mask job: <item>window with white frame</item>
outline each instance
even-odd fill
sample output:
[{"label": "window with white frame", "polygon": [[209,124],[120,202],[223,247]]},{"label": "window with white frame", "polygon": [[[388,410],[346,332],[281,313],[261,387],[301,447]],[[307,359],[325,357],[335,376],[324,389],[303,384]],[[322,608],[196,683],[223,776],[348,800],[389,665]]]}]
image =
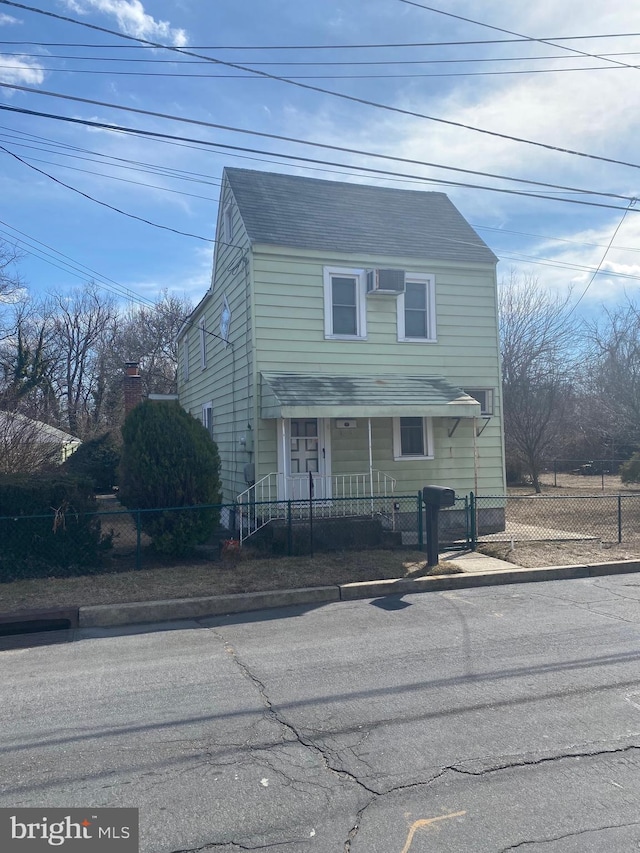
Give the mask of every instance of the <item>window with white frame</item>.
[{"label": "window with white frame", "polygon": [[493,415],[494,411],[493,393],[493,389],[487,388],[466,388],[465,392],[480,403],[481,409],[481,414],[485,416]]},{"label": "window with white frame", "polygon": [[365,275],[363,269],[333,268],[324,268],[325,337],[343,339],[366,339]]},{"label": "window with white frame", "polygon": [[206,360],[207,356],[206,351],[206,338],[205,319],[204,317],[199,320],[200,348],[200,358],[202,370],[206,368]]},{"label": "window with white frame", "polygon": [[430,418],[416,417],[398,417],[393,419],[393,450],[394,460],[433,458],[433,445],[432,422]]},{"label": "window with white frame", "polygon": [[209,434],[212,439],[213,437],[213,406],[211,402],[203,405],[202,410],[202,422]]},{"label": "window with white frame", "polygon": [[411,341],[420,342],[436,340],[435,306],[435,282],[434,275],[406,273],[405,292],[398,297],[397,310],[397,329],[399,341]]},{"label": "window with white frame", "polygon": [[182,359],[183,377],[184,381],[188,381],[189,377],[189,344],[188,335],[184,337],[182,344]]},{"label": "window with white frame", "polygon": [[222,238],[224,242],[231,243],[233,236],[233,208],[230,203],[225,206],[223,213],[223,236]]}]

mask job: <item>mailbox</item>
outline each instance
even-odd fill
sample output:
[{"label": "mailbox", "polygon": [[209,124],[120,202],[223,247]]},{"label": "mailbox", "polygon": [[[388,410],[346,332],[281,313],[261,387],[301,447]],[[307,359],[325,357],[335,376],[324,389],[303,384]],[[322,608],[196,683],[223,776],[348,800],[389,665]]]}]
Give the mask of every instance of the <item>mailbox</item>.
[{"label": "mailbox", "polygon": [[455,505],[455,492],[453,489],[436,485],[423,486],[423,500],[426,505],[440,508],[451,507]]}]

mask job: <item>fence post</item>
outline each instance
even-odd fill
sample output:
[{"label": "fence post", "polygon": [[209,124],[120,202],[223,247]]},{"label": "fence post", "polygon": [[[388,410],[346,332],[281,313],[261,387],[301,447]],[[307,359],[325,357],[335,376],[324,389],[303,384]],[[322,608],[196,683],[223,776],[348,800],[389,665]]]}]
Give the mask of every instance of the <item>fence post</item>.
[{"label": "fence post", "polygon": [[465,527],[465,531],[466,547],[468,550],[470,546],[471,536],[470,526],[469,503],[469,496],[465,494],[464,499],[464,507]]},{"label": "fence post", "polygon": [[470,518],[471,540],[471,550],[475,551],[477,546],[477,523],[476,514],[477,510],[476,505],[476,498],[472,490],[469,495]]},{"label": "fence post", "polygon": [[136,569],[140,571],[141,565],[141,514],[139,509],[136,512]]},{"label": "fence post", "polygon": [[421,491],[417,491],[417,532],[418,550],[423,551],[424,549],[424,540],[422,502],[422,495]]},{"label": "fence post", "polygon": [[553,463],[554,479],[554,488],[557,487],[557,460],[554,459]]},{"label": "fence post", "polygon": [[620,544],[622,541],[622,497],[619,493],[617,497],[618,499],[618,543]]},{"label": "fence post", "polygon": [[292,522],[292,503],[290,499],[287,502],[287,552],[288,556],[292,556],[293,552]]}]

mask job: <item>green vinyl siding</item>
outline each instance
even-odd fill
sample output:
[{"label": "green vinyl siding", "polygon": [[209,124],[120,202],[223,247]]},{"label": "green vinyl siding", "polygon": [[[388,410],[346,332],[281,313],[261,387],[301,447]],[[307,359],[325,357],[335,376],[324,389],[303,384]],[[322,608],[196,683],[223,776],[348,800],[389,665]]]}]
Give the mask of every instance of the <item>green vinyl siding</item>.
[{"label": "green vinyl siding", "polygon": [[[256,481],[277,471],[281,421],[260,419],[260,372],[439,375],[458,388],[492,388],[494,413],[474,442],[472,419],[433,419],[434,459],[394,460],[392,417],[371,419],[372,466],[397,479],[396,494],[412,494],[428,483],[444,484],[464,493],[476,488],[480,494],[504,493],[504,477],[495,270],[492,264],[417,261],[411,258],[375,256],[365,257],[250,245],[228,186],[223,186],[221,209],[233,204],[233,243],[245,247],[245,261],[242,248],[218,245],[215,252],[213,286],[192,315],[181,336],[189,339],[190,368],[187,382],[179,365],[179,393],[182,406],[199,418],[204,404],[213,403],[213,435],[220,449],[225,500],[232,500],[246,488],[245,465],[254,463]],[[395,296],[366,296],[366,339],[339,340],[326,338],[324,272],[326,267],[346,269],[396,268],[435,276],[436,340],[399,342]],[[369,471],[368,421],[359,417],[356,429],[340,429],[335,418],[330,420],[328,449],[332,474],[362,474]],[[230,343],[227,347],[216,337],[207,338],[207,367],[203,370],[200,364],[198,323],[204,315],[206,328],[218,335],[223,298],[225,294],[231,310]]]}]

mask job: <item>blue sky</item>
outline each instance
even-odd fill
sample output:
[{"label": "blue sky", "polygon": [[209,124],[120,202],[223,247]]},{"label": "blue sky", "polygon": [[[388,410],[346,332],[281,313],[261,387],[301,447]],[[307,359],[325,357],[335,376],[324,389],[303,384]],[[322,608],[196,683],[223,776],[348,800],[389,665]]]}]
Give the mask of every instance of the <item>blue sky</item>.
[{"label": "blue sky", "polygon": [[[36,0],[22,5],[60,16],[56,18],[0,1],[0,106],[0,160],[0,237],[19,243],[26,255],[20,268],[34,291],[71,288],[90,278],[137,299],[152,299],[164,288],[197,301],[209,285],[220,176],[225,165],[446,192],[500,258],[499,279],[514,271],[534,275],[544,287],[565,292],[571,286],[579,311],[591,316],[637,292],[640,280],[640,194],[638,135],[640,80],[640,67],[640,7],[625,0],[568,0],[505,4],[503,0],[445,0],[430,10],[398,0],[173,0]],[[78,24],[74,21],[195,53],[393,108],[383,109],[133,41]],[[159,140],[83,125],[84,120],[259,151],[219,149],[173,139]],[[364,152],[349,153],[211,127],[208,123]],[[336,165],[306,164],[277,155],[305,157]],[[355,166],[386,170],[389,175],[369,175]],[[556,44],[521,40],[495,28]],[[404,164],[372,155],[418,160]],[[505,177],[540,183],[546,186],[506,181]],[[532,146],[509,136],[544,144]],[[480,187],[518,191],[505,194]],[[446,180],[474,187],[445,185]]]}]

